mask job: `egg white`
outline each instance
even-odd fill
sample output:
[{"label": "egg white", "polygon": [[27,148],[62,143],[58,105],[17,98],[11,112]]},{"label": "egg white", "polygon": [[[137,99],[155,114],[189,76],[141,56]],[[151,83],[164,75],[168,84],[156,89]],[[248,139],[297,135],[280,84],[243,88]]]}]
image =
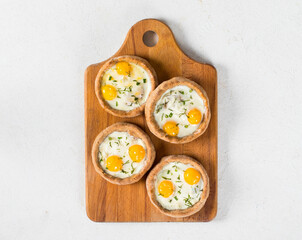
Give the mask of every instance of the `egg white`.
[{"label": "egg white", "polygon": [[[182,209],[186,209],[192,206],[200,200],[201,195],[203,191],[203,183],[202,179],[196,184],[192,185],[188,184],[184,179],[184,173],[187,168],[194,168],[189,164],[185,164],[178,162],[171,162],[164,166],[157,176],[155,188],[156,196],[157,201],[160,203],[163,208],[170,210]],[[172,182],[174,187],[174,191],[172,195],[166,198],[159,194],[158,190],[158,186],[163,180],[168,180]]]},{"label": "egg white", "polygon": [[163,129],[163,125],[168,121],[173,121],[177,123],[179,128],[179,132],[177,136],[181,138],[192,134],[198,128],[200,124],[190,124],[188,120],[187,115],[191,109],[197,108],[203,115],[205,112],[205,106],[203,100],[196,91],[184,85],[180,85],[167,90],[164,93],[158,101],[155,108],[154,115],[156,121],[160,128]]},{"label": "egg white", "polygon": [[148,97],[151,90],[151,85],[150,78],[148,74],[142,67],[138,65],[133,63],[129,63],[131,66],[131,71],[129,75],[121,75],[117,73],[116,69],[116,65],[106,71],[103,77],[102,82],[102,86],[107,85],[111,85],[115,87],[117,91],[117,97],[112,100],[106,100],[111,107],[118,110],[129,111],[134,109],[145,103]]},{"label": "egg white", "polygon": [[[138,162],[133,162],[130,157],[128,151],[131,146],[136,144],[140,145],[144,148],[146,153],[147,153],[145,144],[142,140],[133,136],[126,132],[117,132],[117,131],[108,135],[100,145],[99,148],[99,162],[104,171],[112,176],[124,179],[140,172],[145,164],[146,155],[142,161]],[[116,155],[122,158],[123,163],[123,167],[121,171],[113,172],[109,171],[106,167],[106,159],[112,155]]]}]

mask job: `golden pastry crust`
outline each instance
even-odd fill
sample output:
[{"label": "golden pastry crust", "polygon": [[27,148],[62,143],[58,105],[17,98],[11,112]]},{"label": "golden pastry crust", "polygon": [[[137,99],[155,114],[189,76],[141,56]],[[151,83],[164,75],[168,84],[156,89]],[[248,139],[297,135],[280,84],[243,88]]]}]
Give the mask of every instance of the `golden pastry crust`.
[{"label": "golden pastry crust", "polygon": [[[152,169],[147,178],[146,183],[147,192],[152,204],[162,213],[171,217],[179,218],[180,217],[187,217],[196,213],[201,210],[205,203],[209,195],[210,190],[209,179],[205,169],[199,162],[192,158],[188,156],[184,155],[171,155],[162,158],[160,162]],[[204,183],[204,187],[201,196],[200,200],[191,207],[186,209],[176,210],[168,210],[162,207],[158,202],[156,198],[156,194],[155,187],[158,173],[161,171],[164,166],[172,162],[180,162],[184,164],[190,164],[201,173],[201,177]]]},{"label": "golden pastry crust", "polygon": [[[97,173],[98,173],[106,180],[114,184],[121,185],[125,185],[134,183],[139,181],[148,170],[149,170],[153,163],[156,155],[156,152],[154,146],[149,137],[144,131],[135,125],[130,123],[120,122],[121,123],[116,123],[108,127],[98,134],[93,144],[92,151],[92,159],[94,167]],[[110,175],[103,170],[99,163],[98,154],[99,150],[99,146],[104,140],[108,135],[115,131],[126,132],[133,136],[141,139],[144,143],[146,147],[146,155],[145,164],[140,172],[129,177],[123,179]]]},{"label": "golden pastry crust", "polygon": [[123,61],[136,64],[143,68],[146,71],[150,78],[151,89],[149,95],[155,88],[157,84],[157,76],[155,71],[151,65],[144,59],[137,56],[123,55],[125,56],[121,56],[113,58],[112,58],[105,63],[101,68],[98,73],[96,77],[95,84],[95,93],[101,106],[108,112],[115,116],[122,117],[134,117],[142,114],[144,110],[145,106],[145,103],[134,109],[129,111],[118,110],[111,107],[103,97],[101,93],[101,83],[103,76],[107,70],[108,70],[117,63],[121,61]]},{"label": "golden pastry crust", "polygon": [[[175,77],[171,79],[166,81],[165,81],[158,86],[150,95],[148,99],[145,107],[145,111],[146,121],[149,128],[152,133],[159,138],[163,140],[171,143],[178,144],[187,143],[193,141],[205,132],[209,124],[211,116],[209,101],[208,97],[205,91],[201,86],[194,82],[186,78],[182,77]],[[203,99],[206,111],[203,115],[203,119],[197,130],[190,135],[180,138],[167,135],[158,125],[155,119],[154,114],[155,108],[158,101],[161,97],[163,93],[165,93],[169,89],[180,85],[184,85],[196,91],[199,96]]]}]

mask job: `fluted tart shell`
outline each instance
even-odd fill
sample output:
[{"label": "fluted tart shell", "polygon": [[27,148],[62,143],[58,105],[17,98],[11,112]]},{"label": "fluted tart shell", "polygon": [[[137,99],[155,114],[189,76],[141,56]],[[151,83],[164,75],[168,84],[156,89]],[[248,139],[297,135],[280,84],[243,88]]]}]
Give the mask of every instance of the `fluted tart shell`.
[{"label": "fluted tart shell", "polygon": [[[143,130],[137,126],[133,124],[123,122],[119,122],[112,125],[108,127],[98,134],[93,144],[92,151],[92,159],[94,167],[97,173],[101,175],[104,179],[114,184],[121,185],[125,185],[134,183],[139,181],[144,175],[151,167],[155,159],[156,153],[154,146],[151,140],[147,134]],[[104,141],[107,136],[113,132],[117,132],[115,131],[122,132],[127,132],[128,134],[141,139],[144,143],[146,147],[146,159],[143,161],[146,161],[143,167],[140,172],[129,177],[123,179],[121,178],[115,177],[105,172],[103,168],[100,165],[98,156],[100,144]]]},{"label": "fluted tart shell", "polygon": [[[201,164],[201,163],[194,159],[188,156],[184,155],[171,155],[162,158],[160,162],[152,169],[147,178],[146,183],[147,192],[150,200],[153,205],[162,213],[168,216],[178,218],[183,217],[187,217],[196,213],[201,210],[203,206],[204,206],[209,195],[210,191],[209,179],[205,169]],[[190,164],[201,173],[201,178],[204,185],[200,200],[193,205],[193,206],[186,209],[174,210],[169,210],[162,207],[158,202],[156,198],[156,189],[155,191],[156,186],[157,176],[163,168],[163,167],[172,162],[179,162],[185,164]]]},{"label": "fluted tart shell", "polygon": [[[211,118],[211,114],[209,100],[206,92],[200,85],[193,81],[183,77],[175,77],[171,79],[163,82],[150,94],[145,107],[145,115],[147,124],[150,130],[154,135],[163,140],[171,143],[178,144],[186,143],[190,142],[194,140],[203,134],[206,130],[209,124]],[[182,137],[181,138],[176,136],[170,136],[163,131],[159,126],[156,120],[155,121],[154,113],[157,103],[165,92],[170,89],[180,85],[184,85],[196,91],[203,101],[205,109],[205,114],[204,112],[202,121],[197,129],[190,135]]]},{"label": "fluted tart shell", "polygon": [[107,102],[104,98],[101,92],[102,80],[105,73],[112,67],[116,64],[121,61],[125,61],[125,62],[137,64],[145,70],[149,76],[151,87],[149,97],[151,93],[157,85],[157,76],[155,71],[148,61],[140,57],[136,56],[128,55],[123,56],[115,57],[108,60],[100,69],[96,77],[95,84],[95,93],[100,104],[104,109],[106,111],[111,114],[115,116],[127,118],[134,117],[143,114],[146,102],[134,109],[129,111],[125,111],[112,108]]}]

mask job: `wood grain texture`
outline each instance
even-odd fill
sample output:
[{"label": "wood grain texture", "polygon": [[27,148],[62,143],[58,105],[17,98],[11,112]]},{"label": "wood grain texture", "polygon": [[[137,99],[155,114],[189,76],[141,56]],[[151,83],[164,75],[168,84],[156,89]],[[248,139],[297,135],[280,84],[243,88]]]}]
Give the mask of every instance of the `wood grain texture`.
[{"label": "wood grain texture", "polygon": [[[104,62],[91,65],[86,69],[85,76],[85,158],[86,184],[86,209],[88,217],[92,220],[98,222],[158,222],[162,221],[169,222],[193,222],[210,221],[216,216],[217,208],[217,76],[215,68],[210,65],[197,62],[193,60],[183,53],[176,42],[172,32],[166,24],[154,19],[146,19],[137,23],[130,29],[122,46],[113,57],[124,55],[135,55],[147,59],[157,72],[159,83],[176,76],[183,76],[196,82],[202,86],[206,91],[209,98],[212,116],[208,129],[203,135],[192,142],[185,144],[176,145],[165,142],[155,137],[148,129],[143,115],[134,118],[124,119],[110,115],[104,111],[98,102],[94,90],[95,79],[98,72]],[[204,207],[197,213],[189,217],[183,218],[173,218],[166,216],[161,213],[153,206],[148,198],[146,191],[145,182],[146,176],[137,183],[130,185],[122,186],[114,185],[104,180],[95,171],[92,163],[91,154],[92,145],[99,132],[115,122],[128,122],[136,124],[148,133],[154,144],[157,152],[157,156],[154,164],[158,163],[163,156],[174,154],[184,154],[192,157],[200,161],[207,171],[210,181],[210,195]],[[156,32],[159,38],[158,43],[153,47],[147,47],[143,42],[143,34],[150,30]]]}]

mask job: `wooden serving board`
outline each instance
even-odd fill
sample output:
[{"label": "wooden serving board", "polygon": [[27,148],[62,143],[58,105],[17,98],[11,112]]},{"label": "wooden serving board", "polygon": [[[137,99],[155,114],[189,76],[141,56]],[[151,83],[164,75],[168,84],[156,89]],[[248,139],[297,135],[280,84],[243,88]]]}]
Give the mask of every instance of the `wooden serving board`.
[{"label": "wooden serving board", "polygon": [[[100,105],[96,97],[94,88],[96,75],[104,62],[91,65],[86,69],[85,76],[85,152],[86,159],[85,163],[86,179],[86,209],[88,217],[92,220],[98,222],[191,222],[210,221],[216,216],[217,208],[217,76],[215,68],[210,65],[197,62],[193,60],[183,53],[176,42],[172,32],[168,26],[158,20],[152,19],[146,19],[137,23],[130,29],[122,46],[113,57],[124,55],[135,55],[147,59],[157,72],[159,83],[176,76],[183,76],[195,81],[205,89],[209,98],[212,116],[208,129],[202,136],[190,143],[177,145],[165,142],[157,138],[149,131],[143,115],[135,118],[119,118],[111,115],[105,112]],[[157,156],[154,164],[158,163],[163,156],[174,154],[186,154],[200,161],[207,171],[210,179],[210,195],[205,205],[201,211],[187,218],[172,218],[162,214],[152,206],[147,195],[145,183],[146,176],[137,183],[130,185],[122,186],[114,185],[106,181],[98,175],[94,169],[92,162],[91,153],[92,145],[96,136],[105,128],[116,122],[128,122],[136,124],[146,131],[151,138],[155,146]],[[152,47],[147,47],[143,41],[143,36],[145,32],[151,30],[158,34],[158,41],[156,45]]]}]

